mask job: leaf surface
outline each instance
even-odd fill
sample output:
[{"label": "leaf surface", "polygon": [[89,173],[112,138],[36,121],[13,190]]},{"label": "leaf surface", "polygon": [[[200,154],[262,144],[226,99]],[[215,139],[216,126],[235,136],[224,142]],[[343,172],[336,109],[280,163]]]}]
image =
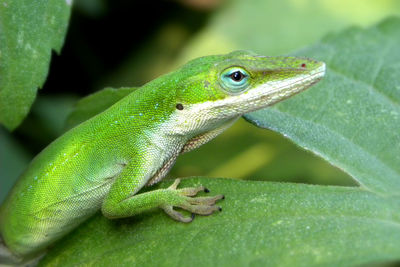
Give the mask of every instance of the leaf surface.
[{"label": "leaf surface", "polygon": [[374,192],[387,195],[400,195],[400,59],[400,19],[394,18],[366,30],[355,28],[350,29],[340,34],[328,36],[316,45],[296,53],[296,55],[307,56],[327,62],[327,74],[323,81],[317,85],[298,95],[269,108],[245,115],[246,119],[260,127],[272,129],[281,133],[302,147],[311,151],[348,173],[364,187]]},{"label": "leaf surface", "polygon": [[68,24],[72,0],[37,0],[33,1],[29,0],[5,0],[0,3],[0,122],[10,130],[15,129],[27,114],[36,96],[37,88],[42,86],[46,78],[50,61],[52,49],[60,52],[64,39]]}]

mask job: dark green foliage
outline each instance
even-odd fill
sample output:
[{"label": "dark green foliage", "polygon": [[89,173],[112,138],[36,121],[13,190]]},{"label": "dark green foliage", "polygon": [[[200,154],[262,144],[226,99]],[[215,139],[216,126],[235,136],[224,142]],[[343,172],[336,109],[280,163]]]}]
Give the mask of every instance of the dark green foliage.
[{"label": "dark green foliage", "polygon": [[62,46],[67,28],[70,14],[70,9],[72,0],[60,1],[62,0],[39,0],[35,1],[25,0],[18,1],[12,0],[3,0],[0,5],[0,122],[10,130],[15,129],[27,114],[36,96],[37,89],[42,86],[46,78],[48,70],[52,49],[59,52]]}]

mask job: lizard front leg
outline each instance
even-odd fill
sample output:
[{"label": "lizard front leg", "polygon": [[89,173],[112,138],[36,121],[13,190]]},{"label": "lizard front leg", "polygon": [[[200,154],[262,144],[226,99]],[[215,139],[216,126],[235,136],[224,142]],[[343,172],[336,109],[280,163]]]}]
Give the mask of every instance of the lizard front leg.
[{"label": "lizard front leg", "polygon": [[163,209],[169,216],[178,221],[185,222],[191,222],[194,216],[186,217],[174,209],[175,206],[188,211],[193,214],[208,215],[218,210],[222,209],[215,205],[216,201],[224,198],[223,194],[212,197],[193,197],[200,191],[208,192],[208,190],[202,186],[178,189],[177,186],[180,180],[178,179],[169,187],[165,189],[159,189],[139,194],[135,194],[148,182],[150,176],[141,166],[145,165],[137,164],[128,164],[116,179],[109,191],[102,204],[102,212],[106,218],[118,218],[129,217],[140,213],[144,211],[159,207]]}]

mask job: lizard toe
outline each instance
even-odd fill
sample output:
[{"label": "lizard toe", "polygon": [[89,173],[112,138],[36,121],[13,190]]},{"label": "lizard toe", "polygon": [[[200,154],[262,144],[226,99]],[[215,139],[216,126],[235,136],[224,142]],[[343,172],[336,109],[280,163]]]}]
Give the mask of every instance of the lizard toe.
[{"label": "lizard toe", "polygon": [[194,214],[192,213],[191,217],[185,216],[181,213],[173,209],[173,206],[169,205],[167,205],[161,207],[167,215],[168,215],[175,220],[181,222],[185,223],[189,223],[193,221],[194,217]]}]

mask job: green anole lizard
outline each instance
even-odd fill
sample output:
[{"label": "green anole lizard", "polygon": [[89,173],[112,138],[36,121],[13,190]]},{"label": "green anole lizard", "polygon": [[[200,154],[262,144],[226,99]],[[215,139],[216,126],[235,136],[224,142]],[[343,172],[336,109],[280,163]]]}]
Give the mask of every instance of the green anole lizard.
[{"label": "green anole lizard", "polygon": [[306,89],[321,79],[325,73],[325,64],[311,59],[291,57],[267,57],[241,51],[237,51],[224,55],[208,56],[192,60],[178,70],[160,77],[131,92],[104,111],[78,125],[57,139],[35,157],[13,188],[0,208],[0,231],[4,244],[0,259],[17,262],[39,255],[51,244],[75,228],[99,209],[109,219],[129,217],[146,210],[158,207],[174,219],[181,222],[191,222],[194,216],[184,216],[173,208],[177,207],[195,214],[208,215],[221,209],[214,204],[224,196],[196,197],[197,192],[208,191],[203,186],[178,189],[178,179],[168,188],[139,193],[141,188],[158,182],[166,175],[179,155],[195,149],[221,133],[242,115],[271,105]]}]

